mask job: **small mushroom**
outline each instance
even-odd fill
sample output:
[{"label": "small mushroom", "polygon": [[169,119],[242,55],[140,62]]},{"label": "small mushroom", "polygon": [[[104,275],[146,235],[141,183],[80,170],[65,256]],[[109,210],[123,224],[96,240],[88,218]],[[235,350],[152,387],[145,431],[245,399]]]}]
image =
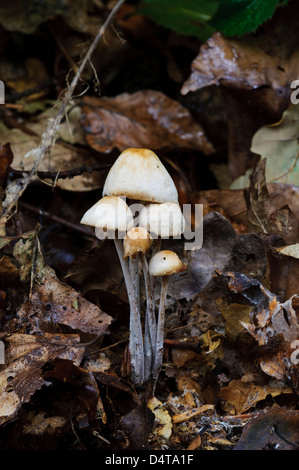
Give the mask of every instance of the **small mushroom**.
[{"label": "small mushroom", "polygon": [[149,272],[151,276],[162,276],[162,281],[160,299],[158,319],[157,332],[156,344],[155,359],[152,374],[153,378],[157,380],[160,368],[162,363],[163,353],[164,330],[165,318],[165,306],[168,287],[168,277],[172,274],[182,272],[186,270],[186,266],[174,252],[169,250],[162,250],[155,254],[151,259],[149,263]]},{"label": "small mushroom", "polygon": [[112,236],[111,232],[116,232],[125,234],[127,230],[133,226],[133,215],[130,209],[126,203],[122,198],[113,196],[108,196],[102,198],[89,209],[83,216],[80,223],[91,226],[96,227],[96,231],[99,239],[103,235],[102,239],[108,235],[102,232],[110,232],[110,239]]},{"label": "small mushroom", "polygon": [[185,229],[185,219],[183,215],[179,203],[167,202],[166,203],[154,204],[154,203],[145,205],[140,214],[139,219],[139,225],[147,230],[152,236],[156,235],[157,237],[164,238],[176,237],[181,236]]},{"label": "small mushroom", "polygon": [[[180,238],[185,229],[186,222],[184,216],[178,203],[170,202],[164,203],[153,203],[145,205],[139,216],[139,225],[148,231],[154,239],[153,248],[153,254],[154,254],[160,251],[162,247],[162,239],[166,239],[178,237]],[[156,291],[157,289],[155,280],[152,284],[154,302],[157,296]]]}]

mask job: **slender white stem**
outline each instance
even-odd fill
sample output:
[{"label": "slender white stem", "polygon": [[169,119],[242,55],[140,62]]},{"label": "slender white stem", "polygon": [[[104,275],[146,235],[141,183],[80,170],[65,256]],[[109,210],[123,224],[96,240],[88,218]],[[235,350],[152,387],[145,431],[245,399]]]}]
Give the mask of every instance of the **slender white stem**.
[{"label": "slender white stem", "polygon": [[155,310],[152,290],[151,289],[151,283],[148,266],[147,260],[144,254],[142,254],[142,264],[146,297],[146,305],[145,328],[144,344],[145,348],[145,379],[147,380],[150,376],[150,375],[155,357],[156,339],[156,325]]},{"label": "slender white stem", "polygon": [[139,272],[139,257],[138,252],[135,257],[136,258],[129,258],[129,267],[134,287],[135,293],[136,291],[138,305],[140,305],[140,291]]},{"label": "slender white stem", "polygon": [[127,290],[130,307],[130,326],[129,349],[131,358],[132,380],[134,383],[139,384],[143,383],[144,379],[144,357],[143,340],[140,316],[140,311],[137,299],[137,294],[135,290],[133,281],[130,273],[128,260],[124,259],[123,241],[116,238],[114,240],[116,249],[120,260]]},{"label": "slender white stem", "polygon": [[157,333],[156,345],[155,358],[153,370],[152,374],[154,379],[157,380],[162,363],[163,355],[164,332],[165,318],[165,309],[166,299],[168,287],[168,276],[162,276],[162,282],[160,299],[158,320]]},{"label": "slender white stem", "polygon": [[[156,306],[156,300],[158,296],[159,283],[158,280],[160,278],[155,277],[151,277],[151,287],[153,295],[154,309]],[[162,241],[161,237],[158,237],[158,238],[154,240],[152,247],[152,256],[153,256],[160,251],[161,251],[162,245]]]}]

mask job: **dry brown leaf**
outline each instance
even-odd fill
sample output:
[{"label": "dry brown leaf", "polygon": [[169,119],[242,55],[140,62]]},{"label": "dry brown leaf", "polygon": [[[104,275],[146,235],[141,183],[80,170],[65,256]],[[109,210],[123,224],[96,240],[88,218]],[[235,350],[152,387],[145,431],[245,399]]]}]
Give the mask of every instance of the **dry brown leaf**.
[{"label": "dry brown leaf", "polygon": [[189,445],[186,450],[195,450],[201,446],[201,441],[202,443],[201,436],[199,435],[197,436],[193,439]]},{"label": "dry brown leaf", "polygon": [[271,449],[280,450],[293,450],[298,449],[299,443],[299,410],[292,410],[275,405],[264,412],[261,412],[247,423],[237,444],[234,448],[234,450],[267,450]]},{"label": "dry brown leaf", "polygon": [[[262,100],[264,95],[268,106],[276,111],[282,110],[281,105],[282,98],[287,98],[290,93],[290,83],[296,75],[296,66],[298,71],[298,61],[294,53],[290,62],[289,58],[292,40],[286,41],[283,48],[278,49],[274,41],[266,48],[261,37],[254,40],[232,39],[223,37],[219,32],[213,34],[201,47],[198,55],[192,63],[192,73],[181,88],[183,94],[213,85],[222,85],[245,90],[256,90],[266,86],[270,90],[268,94],[257,92]],[[287,72],[280,70],[285,66]]]},{"label": "dry brown leaf", "polygon": [[[264,125],[278,121],[282,113],[290,104],[291,83],[298,74],[298,40],[295,32],[297,27],[296,23],[284,18],[278,25],[272,25],[271,33],[264,31],[258,35],[237,39],[225,38],[218,32],[213,35],[201,47],[198,55],[193,62],[191,75],[184,83],[182,89],[183,94],[217,85],[222,96],[222,103],[219,109],[219,113],[223,112],[224,107],[227,111],[226,117],[222,117],[222,125],[227,131],[227,143],[229,176],[233,181],[251,168],[256,160],[256,155],[250,150],[252,137],[257,130]],[[279,37],[280,41],[275,40]]]},{"label": "dry brown leaf", "polygon": [[103,312],[98,306],[90,302],[83,297],[73,288],[59,281],[54,270],[45,264],[40,251],[39,241],[35,232],[29,232],[23,236],[21,240],[15,245],[14,251],[14,255],[21,265],[19,269],[20,277],[23,282],[27,282],[34,279],[33,291],[30,299],[21,306],[17,313],[19,320],[30,324],[31,332],[47,331],[48,328],[52,329],[53,322],[69,326],[75,330],[79,330],[83,332],[98,335],[103,335],[112,321],[112,317]]},{"label": "dry brown leaf", "polygon": [[20,407],[27,402],[35,391],[41,388],[45,381],[41,368],[49,361],[58,358],[68,359],[76,364],[80,364],[84,353],[84,348],[72,347],[79,343],[80,339],[79,335],[71,335],[49,334],[45,333],[42,337],[40,336],[21,334],[13,334],[9,336],[2,334],[2,339],[5,343],[5,363],[0,373],[0,424],[3,424],[15,417]]},{"label": "dry brown leaf", "polygon": [[196,352],[189,350],[184,350],[173,348],[172,349],[171,354],[172,360],[175,366],[179,368],[184,366],[186,362],[195,358],[196,356]]},{"label": "dry brown leaf", "polygon": [[265,399],[269,395],[274,397],[283,393],[292,393],[292,389],[282,386],[272,387],[268,385],[261,386],[251,382],[243,382],[241,378],[240,380],[232,380],[227,387],[222,387],[219,392],[219,398],[224,399],[223,409],[229,414],[234,414],[238,415],[243,413],[255,406],[260,401]]},{"label": "dry brown leaf", "polygon": [[120,152],[130,147],[143,148],[149,148],[155,150],[163,148],[175,148],[179,147],[190,149],[199,150],[208,155],[213,153],[213,147],[206,137],[202,128],[194,119],[188,110],[179,103],[158,91],[142,90],[132,94],[124,93],[113,98],[107,97],[100,98],[92,97],[85,97],[84,101],[82,122],[86,135],[86,140],[91,147],[100,152],[107,152],[117,147]]}]

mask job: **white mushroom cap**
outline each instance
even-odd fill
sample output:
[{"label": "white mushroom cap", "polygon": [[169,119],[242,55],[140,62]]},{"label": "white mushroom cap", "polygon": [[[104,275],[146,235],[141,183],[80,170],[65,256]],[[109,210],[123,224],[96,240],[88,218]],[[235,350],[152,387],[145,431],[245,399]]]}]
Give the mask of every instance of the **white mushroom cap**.
[{"label": "white mushroom cap", "polygon": [[153,151],[146,149],[140,149],[130,148],[122,152],[111,168],[106,179],[103,190],[103,196],[111,195],[120,196],[125,196],[131,199],[141,200],[151,202],[166,202],[170,201],[177,202],[178,198],[177,190],[173,181],[166,169],[157,156]]},{"label": "white mushroom cap", "polygon": [[130,209],[124,200],[118,197],[110,196],[101,199],[86,212],[82,218],[80,223],[87,225],[93,226],[100,229],[115,231],[116,230],[123,232],[127,231],[127,229],[131,227],[133,223],[133,215]]},{"label": "white mushroom cap", "polygon": [[186,266],[174,252],[169,250],[162,250],[154,255],[151,259],[149,263],[149,272],[151,276],[164,276],[184,271],[186,270]]},{"label": "white mushroom cap", "polygon": [[166,202],[167,203],[155,204],[148,204],[142,210],[139,216],[139,225],[147,230],[153,236],[154,234],[163,238],[179,236],[185,231],[185,219],[178,203]]},{"label": "white mushroom cap", "polygon": [[139,253],[145,254],[150,248],[153,240],[147,230],[141,227],[134,227],[127,232],[124,241],[124,258],[130,257],[133,258]]}]

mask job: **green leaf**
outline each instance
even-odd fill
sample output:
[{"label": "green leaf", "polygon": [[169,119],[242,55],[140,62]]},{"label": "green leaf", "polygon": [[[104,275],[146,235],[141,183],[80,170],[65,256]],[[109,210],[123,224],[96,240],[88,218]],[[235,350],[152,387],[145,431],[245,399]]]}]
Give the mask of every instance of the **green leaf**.
[{"label": "green leaf", "polygon": [[218,10],[211,20],[210,24],[225,35],[229,36],[238,35],[243,35],[255,31],[259,26],[272,17],[276,9],[280,5],[286,5],[289,0],[284,0],[282,4],[279,0],[223,0],[219,6]]},{"label": "green leaf", "polygon": [[209,21],[217,10],[219,4],[219,0],[143,0],[138,12],[148,16],[158,24],[165,27],[173,30],[181,34],[199,37],[200,39],[205,40],[215,31],[214,27],[208,23]]}]

